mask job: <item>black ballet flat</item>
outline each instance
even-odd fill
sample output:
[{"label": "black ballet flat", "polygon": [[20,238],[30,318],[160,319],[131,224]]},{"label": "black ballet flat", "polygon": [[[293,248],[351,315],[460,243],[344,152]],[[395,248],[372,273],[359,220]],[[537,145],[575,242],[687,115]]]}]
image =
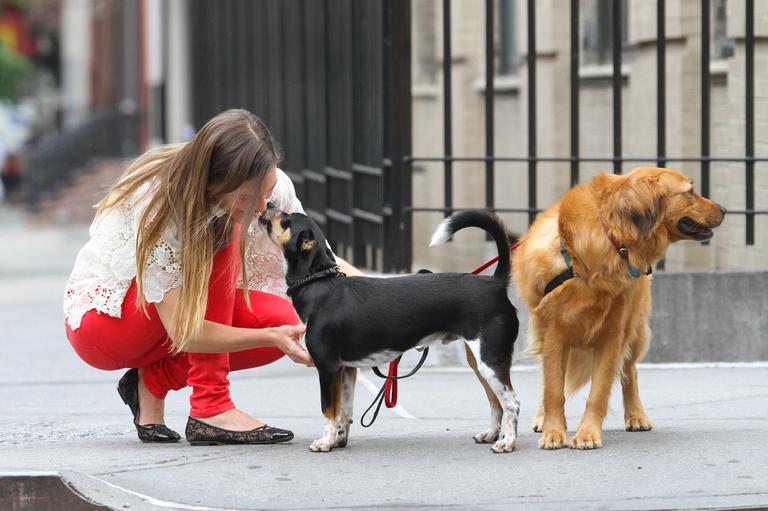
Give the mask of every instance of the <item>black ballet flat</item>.
[{"label": "black ballet flat", "polygon": [[134,422],[140,441],[147,443],[171,443],[178,442],[181,438],[179,434],[166,426],[165,424],[155,424],[141,425],[137,423],[140,412],[138,394],[138,386],[139,380],[138,373],[138,369],[134,368],[128,370],[119,381],[117,388],[118,393],[125,404],[129,406],[134,418]]},{"label": "black ballet flat", "polygon": [[194,418],[189,417],[185,432],[186,438],[189,443],[193,445],[253,444],[271,444],[289,441],[293,439],[294,435],[291,431],[273,427],[266,425],[247,431],[233,431],[206,424]]}]

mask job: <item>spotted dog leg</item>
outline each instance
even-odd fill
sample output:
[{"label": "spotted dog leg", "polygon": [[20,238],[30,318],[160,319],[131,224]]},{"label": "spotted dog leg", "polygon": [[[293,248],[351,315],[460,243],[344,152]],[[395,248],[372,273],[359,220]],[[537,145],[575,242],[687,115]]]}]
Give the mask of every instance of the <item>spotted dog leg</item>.
[{"label": "spotted dog leg", "polygon": [[344,367],[342,370],[340,396],[340,401],[336,411],[336,433],[334,447],[342,448],[346,446],[349,438],[349,433],[352,421],[354,392],[357,374],[357,368],[351,367]]},{"label": "spotted dog leg", "polygon": [[500,423],[500,436],[490,449],[495,453],[512,452],[516,447],[520,403],[510,381],[509,372],[511,361],[511,351],[508,361],[495,369],[484,363],[480,353],[481,340],[466,341],[477,363],[477,371],[496,397],[502,409],[502,415]]},{"label": "spotted dog leg", "polygon": [[326,418],[326,422],[322,437],[312,442],[309,449],[314,452],[327,452],[331,451],[333,447],[337,446],[337,432],[344,426],[338,422],[338,418],[341,414],[336,412],[340,409],[340,400],[341,396],[343,367],[334,372],[325,371],[318,368],[321,391],[321,402],[323,414]]},{"label": "spotted dog leg", "polygon": [[497,441],[499,436],[503,411],[500,403],[493,391],[480,373],[476,360],[468,344],[465,343],[465,348],[467,361],[485,390],[491,410],[490,425],[487,429],[475,435],[473,438],[476,443],[492,443]]}]

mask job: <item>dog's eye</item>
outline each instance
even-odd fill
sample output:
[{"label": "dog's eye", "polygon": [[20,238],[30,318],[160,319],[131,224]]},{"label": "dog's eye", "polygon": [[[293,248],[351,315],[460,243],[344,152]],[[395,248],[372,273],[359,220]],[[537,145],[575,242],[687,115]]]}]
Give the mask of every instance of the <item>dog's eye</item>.
[{"label": "dog's eye", "polygon": [[695,191],[693,187],[686,193],[691,197],[693,197],[695,195]]}]

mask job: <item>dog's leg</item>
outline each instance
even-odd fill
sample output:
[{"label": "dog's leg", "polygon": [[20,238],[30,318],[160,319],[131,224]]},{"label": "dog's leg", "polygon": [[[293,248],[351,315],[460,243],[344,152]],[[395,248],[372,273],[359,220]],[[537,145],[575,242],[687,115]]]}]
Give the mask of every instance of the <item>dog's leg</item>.
[{"label": "dog's leg", "polygon": [[580,449],[593,449],[602,447],[602,426],[607,410],[612,384],[617,375],[623,342],[624,333],[611,328],[609,333],[601,338],[594,347],[593,356],[593,367],[591,387],[585,411],[576,434],[571,440],[571,448]]},{"label": "dog's leg", "polygon": [[537,433],[541,433],[543,431],[544,417],[544,398],[542,395],[541,399],[541,403],[539,408],[530,425],[533,432]]},{"label": "dog's leg", "polygon": [[341,385],[339,393],[340,401],[336,411],[336,425],[337,427],[334,447],[344,448],[347,444],[352,420],[354,392],[357,374],[357,368],[349,367],[342,368]]},{"label": "dog's leg", "polygon": [[564,412],[565,398],[564,390],[566,366],[569,354],[569,348],[562,339],[558,338],[552,331],[544,334],[542,355],[543,389],[543,420],[541,426],[542,435],[539,440],[539,447],[545,449],[558,449],[566,446],[567,438],[566,432],[567,426]]},{"label": "dog's leg", "polygon": [[646,415],[639,394],[636,363],[643,356],[647,349],[650,341],[650,337],[644,317],[636,330],[637,335],[630,343],[630,356],[625,360],[622,372],[622,385],[624,408],[625,427],[626,431],[648,431],[653,428],[653,424]]},{"label": "dog's leg", "polygon": [[639,394],[636,364],[635,360],[627,360],[624,364],[622,382],[623,399],[625,412],[625,431],[650,431],[653,427],[653,422],[646,415]]},{"label": "dog's leg", "polygon": [[343,368],[333,372],[318,368],[321,392],[321,403],[323,414],[326,418],[326,423],[323,436],[310,444],[310,450],[314,452],[328,452],[336,445],[336,437],[339,426],[337,423],[337,410],[340,404],[341,381],[343,372]]},{"label": "dog's leg", "polygon": [[516,448],[518,422],[520,403],[510,381],[509,373],[511,362],[511,350],[507,355],[506,359],[492,367],[485,363],[481,354],[481,340],[465,341],[476,361],[480,378],[484,379],[497,399],[502,409],[500,438],[492,445],[491,450],[496,453],[511,452]]},{"label": "dog's leg", "polygon": [[[532,430],[537,433],[541,433],[544,428],[544,396],[542,391],[541,403],[538,411],[531,423]],[[564,349],[562,367],[563,376],[567,375],[570,356],[572,352],[567,345]],[[563,416],[563,429],[567,432],[567,422]]]},{"label": "dog's leg", "polygon": [[501,422],[503,411],[500,403],[495,394],[481,374],[478,368],[476,359],[467,343],[465,343],[466,358],[470,366],[473,370],[484,389],[491,408],[491,416],[489,428],[477,434],[473,438],[476,443],[493,443],[498,439],[501,426]]}]

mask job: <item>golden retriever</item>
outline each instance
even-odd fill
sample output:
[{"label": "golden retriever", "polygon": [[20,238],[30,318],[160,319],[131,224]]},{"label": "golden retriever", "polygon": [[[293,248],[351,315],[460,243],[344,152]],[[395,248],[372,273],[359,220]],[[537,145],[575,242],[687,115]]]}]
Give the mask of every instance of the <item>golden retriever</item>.
[{"label": "golden retriever", "polygon": [[[545,449],[571,448],[590,449],[602,447],[602,427],[613,381],[621,375],[626,431],[648,431],[654,426],[646,415],[638,393],[636,362],[647,352],[650,341],[648,321],[651,310],[650,267],[663,257],[670,244],[683,239],[704,240],[712,237],[712,229],[721,224],[726,211],[721,206],[695,193],[691,180],[677,171],[663,168],[638,168],[625,175],[599,174],[589,183],[576,186],[565,194],[559,202],[540,214],[513,254],[513,273],[517,288],[530,313],[529,352],[541,358],[543,374],[542,405],[532,424],[533,430],[542,433],[538,446]],[[591,387],[585,411],[575,436],[567,442],[564,400],[591,380]],[[570,258],[573,276],[566,274]]]}]

